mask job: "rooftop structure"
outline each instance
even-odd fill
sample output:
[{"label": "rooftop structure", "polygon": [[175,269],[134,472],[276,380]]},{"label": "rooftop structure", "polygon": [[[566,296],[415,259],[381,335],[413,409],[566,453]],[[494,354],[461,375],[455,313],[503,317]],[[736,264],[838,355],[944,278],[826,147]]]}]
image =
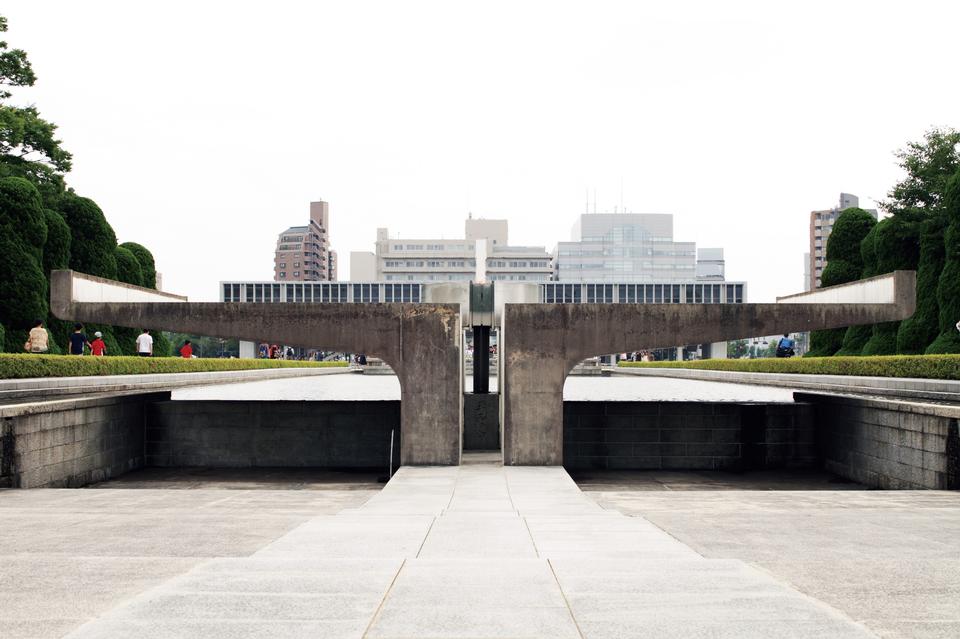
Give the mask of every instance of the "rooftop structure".
[{"label": "rooftop structure", "polygon": [[274,280],[278,282],[293,281],[337,281],[337,264],[336,253],[329,248],[329,207],[327,201],[310,202],[310,217],[307,225],[290,227],[279,234],[275,251]]}]

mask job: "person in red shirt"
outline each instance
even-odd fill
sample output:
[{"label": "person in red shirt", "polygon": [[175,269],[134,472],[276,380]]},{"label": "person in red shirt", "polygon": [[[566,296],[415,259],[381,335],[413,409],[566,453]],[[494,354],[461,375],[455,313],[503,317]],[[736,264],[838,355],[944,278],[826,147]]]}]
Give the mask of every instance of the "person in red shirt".
[{"label": "person in red shirt", "polygon": [[98,331],[95,334],[95,340],[90,344],[91,352],[92,356],[104,356],[106,352],[106,347],[105,343],[102,338],[102,332]]},{"label": "person in red shirt", "polygon": [[181,347],[180,352],[181,357],[189,359],[192,358],[193,351],[190,340],[186,340],[183,346]]}]

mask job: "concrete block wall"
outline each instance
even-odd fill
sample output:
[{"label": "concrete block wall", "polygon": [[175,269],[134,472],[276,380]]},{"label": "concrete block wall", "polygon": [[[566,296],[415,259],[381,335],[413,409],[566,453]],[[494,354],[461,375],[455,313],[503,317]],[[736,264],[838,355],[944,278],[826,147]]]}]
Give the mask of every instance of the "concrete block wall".
[{"label": "concrete block wall", "polygon": [[803,404],[749,404],[694,402],[564,402],[564,466],[573,470],[588,469],[741,470],[756,468],[814,467],[818,464],[811,407]]},{"label": "concrete block wall", "polygon": [[169,467],[196,466],[237,468],[244,467],[309,467],[386,469],[389,461],[390,432],[394,430],[394,469],[400,465],[400,401],[304,401],[300,402],[220,401],[165,401],[151,404],[148,409],[145,446],[147,466]]},{"label": "concrete block wall", "polygon": [[815,406],[818,429],[818,444],[825,468],[841,476],[873,487],[887,489],[960,489],[960,463],[957,452],[960,448],[958,425],[960,406],[858,397],[798,393],[797,398]]},{"label": "concrete block wall", "polygon": [[148,402],[169,398],[169,393],[155,393],[146,395],[127,395],[75,400],[66,400],[4,407],[0,413],[3,423],[2,471],[9,486],[23,488],[56,487],[78,487],[117,476],[144,465],[144,430],[145,406]]}]

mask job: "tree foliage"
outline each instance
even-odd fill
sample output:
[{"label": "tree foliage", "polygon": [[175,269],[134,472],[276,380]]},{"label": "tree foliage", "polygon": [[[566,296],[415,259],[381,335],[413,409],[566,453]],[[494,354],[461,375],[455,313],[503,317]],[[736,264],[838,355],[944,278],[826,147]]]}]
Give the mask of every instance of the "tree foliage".
[{"label": "tree foliage", "polygon": [[131,252],[138,262],[142,272],[142,286],[149,288],[156,288],[156,273],[154,257],[148,249],[140,244],[133,242],[125,242],[119,246]]},{"label": "tree foliage", "polygon": [[[15,331],[22,331],[30,327],[35,320],[44,318],[47,313],[47,282],[43,272],[43,247],[47,237],[47,225],[39,193],[33,185],[21,178],[2,178],[0,182],[0,323],[6,324],[8,341],[13,342],[10,335]],[[12,349],[17,346],[8,344],[6,348]]]},{"label": "tree foliage", "polygon": [[[919,257],[919,236],[920,224],[905,213],[884,219],[876,225],[873,239],[875,259],[874,274],[879,275],[899,270],[916,270]],[[873,326],[871,338],[863,345],[862,355],[891,355],[896,353],[899,322],[885,322]]]},{"label": "tree foliage", "polygon": [[[861,251],[861,243],[877,222],[871,214],[859,208],[848,208],[842,212],[835,223],[827,243],[827,264],[821,276],[822,286],[828,287],[860,279],[864,266]],[[811,350],[805,355],[811,357],[832,355],[842,348],[847,329],[839,328],[815,331],[811,335]]]},{"label": "tree foliage", "polygon": [[70,229],[60,212],[45,208],[44,213],[47,227],[47,239],[43,249],[43,262],[44,272],[48,279],[51,270],[69,268],[71,236]]},{"label": "tree foliage", "polygon": [[121,246],[117,246],[115,250],[115,255],[117,266],[117,277],[118,281],[138,286],[143,286],[143,274],[142,269],[137,259],[131,251]]},{"label": "tree foliage", "polygon": [[926,353],[960,353],[960,331],[955,327],[960,320],[960,169],[951,178],[947,186],[944,199],[946,216],[949,223],[944,237],[944,266],[939,278],[937,293],[939,312],[939,334],[928,348]]},{"label": "tree foliage", "polygon": [[92,200],[72,194],[65,194],[61,205],[65,220],[70,228],[72,238],[70,268],[76,271],[110,279],[117,279],[116,245],[116,237],[112,228],[108,223],[102,211]]},{"label": "tree foliage", "polygon": [[905,212],[920,212],[926,215],[937,214],[942,211],[942,206],[947,183],[950,178],[960,167],[960,132],[950,128],[933,128],[925,133],[923,140],[908,143],[906,147],[896,152],[900,167],[905,171],[906,177],[895,185],[888,193],[888,200],[883,203],[883,208],[895,215]]}]

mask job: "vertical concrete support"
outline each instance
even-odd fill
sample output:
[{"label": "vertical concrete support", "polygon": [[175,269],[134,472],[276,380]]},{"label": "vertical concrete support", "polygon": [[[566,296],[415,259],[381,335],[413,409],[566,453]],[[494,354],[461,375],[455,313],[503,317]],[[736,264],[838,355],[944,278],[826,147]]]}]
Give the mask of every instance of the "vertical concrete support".
[{"label": "vertical concrete support", "polygon": [[[887,302],[827,303],[805,303],[796,298],[789,304],[506,304],[502,315],[501,352],[502,371],[501,416],[504,463],[510,465],[560,465],[563,460],[562,392],[566,375],[580,361],[596,355],[667,347],[695,343],[706,344],[747,337],[867,324],[905,319],[915,311],[915,272],[898,271],[892,275],[873,279],[868,286],[877,286],[876,279],[889,280]],[[844,285],[857,293],[856,285]],[[828,289],[819,289],[817,295],[824,295]]]},{"label": "vertical concrete support", "polygon": [[401,385],[401,463],[409,465],[459,465],[461,449],[463,372],[460,304],[422,304],[194,303],[158,292],[68,271],[54,271],[51,275],[51,311],[63,320],[103,323],[136,328],[146,326],[160,330],[273,343],[371,355],[385,360],[397,374]]}]

